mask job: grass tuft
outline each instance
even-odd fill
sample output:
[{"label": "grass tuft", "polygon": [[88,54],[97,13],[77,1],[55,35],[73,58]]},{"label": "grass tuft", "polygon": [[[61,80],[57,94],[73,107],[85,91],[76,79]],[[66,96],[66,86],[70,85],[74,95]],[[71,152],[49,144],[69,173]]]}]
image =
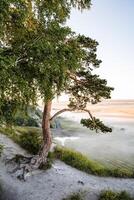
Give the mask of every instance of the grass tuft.
[{"label": "grass tuft", "polygon": [[99,200],[133,200],[128,193],[124,191],[120,192],[114,192],[110,190],[106,190],[108,191],[102,191],[100,195]]},{"label": "grass tuft", "polygon": [[17,127],[10,129],[12,128],[1,128],[0,126],[0,132],[6,135],[10,138],[15,142],[28,151],[29,153],[36,154],[38,153],[41,143],[41,134],[39,133],[39,129],[35,128],[25,127]]},{"label": "grass tuft", "polygon": [[45,164],[40,165],[39,169],[46,170],[51,168],[53,163],[54,158],[54,154],[51,152],[49,152],[47,160],[47,163]]},{"label": "grass tuft", "polygon": [[75,193],[73,194],[72,194],[65,198],[62,199],[64,200],[83,200],[83,199],[80,194],[81,193]]},{"label": "grass tuft", "polygon": [[0,144],[0,157],[3,151],[3,147],[4,149],[3,145]]},{"label": "grass tuft", "polygon": [[134,175],[133,171],[131,171],[124,169],[111,169],[107,168],[100,164],[92,160],[90,160],[85,156],[78,152],[76,152],[72,150],[65,148],[60,147],[56,147],[54,153],[56,158],[59,159],[69,165],[80,170],[85,172],[89,174],[92,174],[102,176],[110,176],[114,177],[129,178],[127,177],[131,178],[134,177]]}]

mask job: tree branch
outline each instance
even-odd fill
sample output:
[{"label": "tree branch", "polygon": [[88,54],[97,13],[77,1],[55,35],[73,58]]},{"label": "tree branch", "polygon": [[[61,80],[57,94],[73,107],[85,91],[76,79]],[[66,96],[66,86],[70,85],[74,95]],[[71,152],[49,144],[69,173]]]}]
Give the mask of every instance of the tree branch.
[{"label": "tree branch", "polygon": [[[87,112],[89,115],[94,124],[95,127],[96,124],[94,118],[91,113],[88,109],[83,109],[83,111]],[[97,133],[97,130],[96,131]]]},{"label": "tree branch", "polygon": [[51,122],[56,116],[57,116],[64,112],[69,111],[71,111],[69,112],[76,110],[74,109],[64,108],[66,109],[63,109],[55,113],[50,119]]},{"label": "tree branch", "polygon": [[86,80],[82,79],[78,79],[76,75],[72,73],[68,70],[67,72],[70,78],[76,82],[76,83],[80,83],[81,84],[87,82]]},{"label": "tree branch", "polygon": [[91,113],[88,109],[81,109],[86,112],[87,112],[92,120],[94,119]]},{"label": "tree branch", "polygon": [[64,109],[63,109],[55,113],[50,119],[51,122],[56,116],[57,116],[64,112],[69,111],[70,112],[78,110],[79,111],[84,111],[88,113],[92,121],[94,122],[94,118],[91,113],[88,109],[81,109],[75,108],[77,109],[72,108],[74,109],[66,108]]}]

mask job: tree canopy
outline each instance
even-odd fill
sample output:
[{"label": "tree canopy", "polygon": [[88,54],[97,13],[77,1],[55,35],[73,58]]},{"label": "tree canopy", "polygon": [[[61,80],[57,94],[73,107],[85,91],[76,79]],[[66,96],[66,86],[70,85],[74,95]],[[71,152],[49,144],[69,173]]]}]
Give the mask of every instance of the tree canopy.
[{"label": "tree canopy", "polygon": [[[71,8],[74,7],[81,10],[90,8],[91,4],[91,0],[7,0],[1,0],[0,3],[0,120],[5,121],[8,125],[13,121],[13,116],[17,111],[18,109],[25,110],[25,107],[37,105],[39,99],[42,99],[44,103],[44,107],[42,119],[42,131],[43,135],[41,148],[37,155],[27,158],[28,161],[21,168],[21,163],[18,169],[22,169],[22,173],[18,177],[25,179],[25,174],[34,169],[39,168],[42,164],[46,164],[49,151],[52,143],[50,127],[50,121],[59,114],[65,111],[70,111],[81,110],[86,112],[90,115],[88,119],[82,119],[81,123],[92,130],[100,130],[103,132],[112,132],[111,128],[104,125],[102,121],[92,116],[91,112],[87,108],[87,103],[95,104],[99,102],[103,99],[108,99],[113,88],[108,86],[106,80],[101,78],[94,73],[94,69],[99,67],[101,62],[97,57],[97,50],[98,42],[95,40],[83,35],[77,34],[70,29],[66,24],[66,20],[70,17]],[[51,107],[53,98],[63,93],[61,92],[67,93],[70,98],[68,108],[60,111],[51,116]]]},{"label": "tree canopy", "polygon": [[[58,95],[64,92],[70,95],[70,99],[69,108],[72,110],[86,110],[87,103],[97,103],[104,99],[110,98],[110,93],[113,88],[107,86],[107,81],[94,74],[92,69],[99,67],[101,62],[97,57],[96,53],[98,44],[97,41],[83,35],[78,35],[71,30],[65,23],[70,14],[71,8],[74,7],[83,10],[91,7],[91,0],[59,0],[51,0],[47,1],[39,0],[1,0],[0,5],[0,68],[0,112],[1,118],[6,118],[8,112],[9,118],[8,122],[12,117],[11,115],[15,112],[18,107],[29,105],[37,105],[38,99],[43,98],[44,103]],[[100,120],[93,117],[90,112],[90,119],[86,119],[81,121],[82,124],[96,130],[100,129],[103,131],[111,131],[111,129],[107,128]]]}]

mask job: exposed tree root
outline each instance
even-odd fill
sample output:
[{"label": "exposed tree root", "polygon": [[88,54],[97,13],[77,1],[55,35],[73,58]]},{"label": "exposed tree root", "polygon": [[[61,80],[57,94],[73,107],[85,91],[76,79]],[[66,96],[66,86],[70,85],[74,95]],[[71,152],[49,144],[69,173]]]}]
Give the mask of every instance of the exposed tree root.
[{"label": "exposed tree root", "polygon": [[[52,142],[51,138],[50,123],[50,114],[52,101],[47,101],[49,102],[46,102],[44,107],[42,124],[43,136],[43,142],[41,147],[40,150],[37,155],[30,157],[26,157],[22,155],[17,155],[6,163],[13,163],[15,166],[11,173],[17,173],[17,177],[21,180],[26,180],[26,176],[31,172],[42,167],[43,166],[47,165],[47,160],[48,162],[47,156],[48,158],[48,153],[50,149]],[[18,173],[19,171],[19,175]]]},{"label": "exposed tree root", "polygon": [[37,155],[29,157],[24,156],[20,154],[17,154],[16,156],[11,159],[10,159],[5,163],[7,164],[11,164],[15,165],[14,169],[11,171],[10,172],[11,174],[15,173],[13,174],[17,173],[17,177],[18,179],[26,181],[26,177],[35,170],[40,168],[40,166],[47,164],[47,159],[45,159],[45,163],[41,156]]}]

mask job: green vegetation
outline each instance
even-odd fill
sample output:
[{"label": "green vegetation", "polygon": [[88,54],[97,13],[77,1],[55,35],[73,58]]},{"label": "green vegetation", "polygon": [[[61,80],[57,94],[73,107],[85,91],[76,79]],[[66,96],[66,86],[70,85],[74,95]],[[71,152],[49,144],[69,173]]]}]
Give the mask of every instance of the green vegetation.
[{"label": "green vegetation", "polygon": [[83,200],[83,198],[82,198],[80,193],[74,193],[65,198],[62,200]]},{"label": "green vegetation", "polygon": [[[131,198],[131,197],[126,191],[118,192],[114,192],[110,190],[106,190],[108,191],[102,191],[98,199],[99,200],[133,200],[133,198]],[[83,200],[85,199],[82,194],[83,193],[77,192],[79,193],[75,193],[71,194],[67,197],[62,200]]]},{"label": "green vegetation", "polygon": [[36,154],[39,150],[41,143],[41,130],[37,128],[31,127],[22,127],[6,128],[2,128],[1,126],[0,131],[0,132],[6,135],[10,138],[15,142],[28,151],[29,153]]},{"label": "green vegetation", "polygon": [[55,153],[56,158],[61,160],[67,164],[72,166],[73,167],[74,167],[82,171],[84,171],[88,173],[92,173],[98,175],[102,174],[102,173],[104,169],[102,166],[95,162],[87,159],[87,157],[86,157],[80,153],[74,151],[66,148],[57,147],[56,146],[54,154]]},{"label": "green vegetation", "polygon": [[3,145],[0,144],[0,156],[1,156],[3,149]]},{"label": "green vegetation", "polygon": [[[30,153],[33,154],[37,154],[40,148],[41,142],[41,129],[33,127],[14,127],[14,129],[6,128],[4,128],[0,127],[0,132],[6,135],[19,145]],[[50,151],[48,155],[47,163],[43,164],[41,164],[39,168],[45,170],[51,168],[53,162],[54,156]],[[22,158],[22,156],[18,154],[14,157],[14,161],[17,162],[18,162],[18,160]],[[1,145],[0,147],[1,149]]]},{"label": "green vegetation", "polygon": [[26,110],[21,110],[21,109],[16,112],[12,119],[12,124],[15,126],[24,126],[35,127],[39,127],[40,123],[41,125],[42,117],[42,111],[40,109],[30,106],[28,106],[24,109]]},{"label": "green vegetation", "polygon": [[[126,169],[122,168],[118,169],[119,168],[110,168],[106,167],[99,163],[89,159],[81,153],[73,151],[73,150],[65,148],[59,146],[57,147],[56,147],[53,153],[49,153],[49,157],[48,162],[50,161],[50,164],[54,158],[58,159],[73,167],[90,174],[101,176],[121,177],[122,178],[133,178],[134,176],[134,171],[130,169]],[[41,133],[41,129],[32,127],[16,127],[13,129],[0,128],[0,132],[4,133],[5,134],[12,139],[22,147],[32,154],[36,154],[39,150],[41,144],[42,138]]]},{"label": "green vegetation", "polygon": [[53,159],[53,155],[52,157],[50,152],[48,155],[47,163],[43,164],[41,163],[40,167],[39,168],[39,169],[44,170],[50,169],[52,167]]},{"label": "green vegetation", "polygon": [[103,191],[100,195],[99,200],[133,200],[128,193],[124,191],[120,192],[114,192],[109,190],[107,191]]},{"label": "green vegetation", "polygon": [[[22,126],[35,127],[39,127],[41,123],[42,119],[42,111],[40,109],[30,106],[26,106],[23,111],[22,108],[21,108],[17,110],[16,111],[11,118],[9,110],[9,105],[6,105],[6,107],[3,107],[3,111],[5,116],[2,116],[8,120],[10,120],[10,123],[6,124],[9,126],[9,125],[16,126]],[[11,107],[10,110],[11,111],[12,111]],[[2,125],[2,121],[1,119],[1,123]],[[12,106],[11,104],[10,106]]]},{"label": "green vegetation", "polygon": [[78,152],[76,152],[72,150],[66,148],[56,147],[55,150],[55,156],[56,158],[61,160],[67,164],[78,169],[87,173],[102,176],[110,176],[114,177],[129,178],[127,177],[131,178],[134,177],[134,172],[130,170],[122,169],[111,169],[107,168],[100,164],[92,160],[90,160],[85,156]]},{"label": "green vegetation", "polygon": [[[93,70],[99,67],[101,62],[97,57],[97,50],[98,42],[90,37],[78,34],[65,24],[70,16],[72,7],[82,10],[91,8],[91,0],[85,0],[81,1],[77,0],[56,1],[32,0],[19,0],[15,1],[7,0],[2,0],[0,20],[0,61],[1,65],[0,76],[0,118],[1,122],[8,125],[14,122],[16,125],[39,126],[33,118],[23,120],[20,114],[14,121],[13,119],[15,114],[20,110],[25,111],[25,108],[29,106],[36,106],[41,99],[44,104],[42,126],[42,131],[43,135],[42,140],[42,145],[43,145],[40,162],[44,162],[51,147],[51,139],[50,122],[54,117],[54,116],[50,119],[52,108],[52,100],[63,93],[69,94],[70,98],[67,110],[73,111],[76,110],[88,112],[89,116],[89,120],[83,118],[82,123],[86,127],[104,132],[111,132],[111,128],[106,127],[100,120],[92,116],[89,110],[87,110],[87,103],[95,104],[99,102],[103,99],[107,99],[111,98],[111,92],[113,88],[108,86],[106,80],[95,74]],[[31,146],[33,146],[35,153],[38,148],[38,142],[30,144],[29,141],[33,133],[30,133],[30,136],[26,135],[24,136],[28,138],[28,143],[24,137],[20,138],[13,133],[12,136],[19,143],[31,151]],[[27,145],[31,145],[29,149]]]},{"label": "green vegetation", "polygon": [[41,141],[41,136],[34,131],[32,130],[27,133],[28,132],[26,132],[20,135],[19,138],[19,143],[23,148],[27,150],[31,153],[33,154],[37,154],[38,150],[39,152]]},{"label": "green vegetation", "polygon": [[15,124],[13,125],[24,126],[28,126],[39,127],[39,126],[36,119],[32,118],[33,117],[28,117],[25,119],[22,117],[17,117],[15,118],[13,123]]}]

